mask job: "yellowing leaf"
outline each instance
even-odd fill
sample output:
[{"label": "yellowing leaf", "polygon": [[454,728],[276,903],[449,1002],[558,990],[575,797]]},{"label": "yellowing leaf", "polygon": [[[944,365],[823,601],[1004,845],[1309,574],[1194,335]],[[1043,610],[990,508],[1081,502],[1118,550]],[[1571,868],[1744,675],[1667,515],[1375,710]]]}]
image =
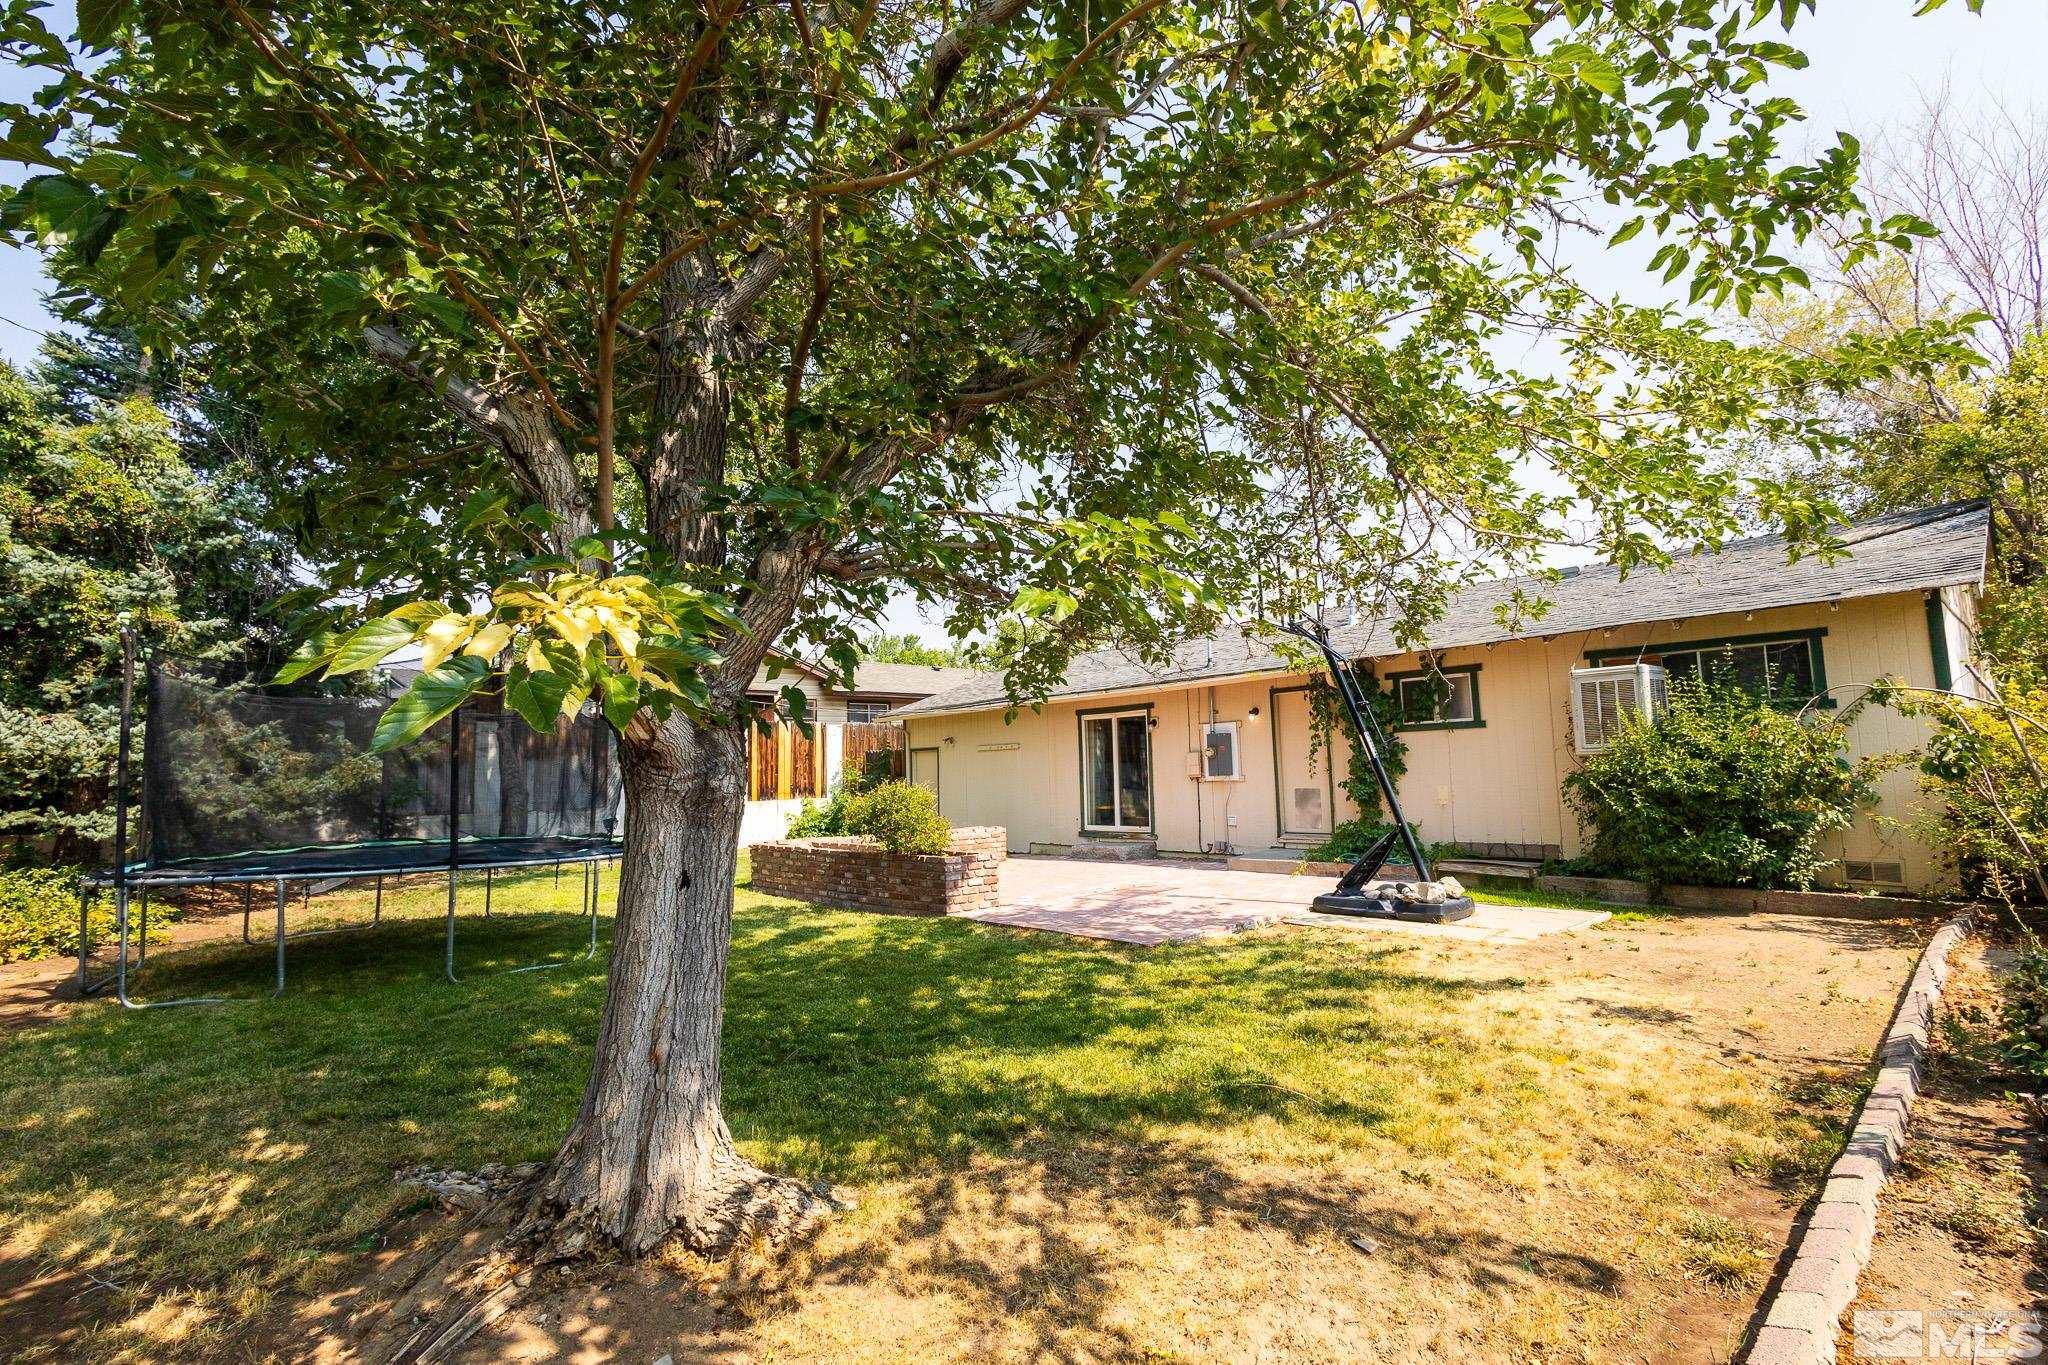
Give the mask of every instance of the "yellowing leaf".
[{"label": "yellowing leaf", "polygon": [[425,628],[420,637],[423,652],[421,665],[423,673],[432,673],[476,630],[477,619],[461,613],[449,613]]},{"label": "yellowing leaf", "polygon": [[516,607],[536,611],[544,611],[556,608],[559,604],[554,596],[525,585],[508,585],[499,589],[493,596],[497,605]]},{"label": "yellowing leaf", "polygon": [[464,648],[464,655],[489,659],[495,657],[509,642],[513,634],[513,626],[499,621],[486,626],[475,634]]},{"label": "yellowing leaf", "polygon": [[545,613],[545,620],[564,641],[579,653],[587,647],[594,635],[593,627],[572,611],[552,610]]},{"label": "yellowing leaf", "polygon": [[389,613],[388,617],[416,627],[430,623],[450,614],[446,606],[438,602],[416,601],[403,604]]}]

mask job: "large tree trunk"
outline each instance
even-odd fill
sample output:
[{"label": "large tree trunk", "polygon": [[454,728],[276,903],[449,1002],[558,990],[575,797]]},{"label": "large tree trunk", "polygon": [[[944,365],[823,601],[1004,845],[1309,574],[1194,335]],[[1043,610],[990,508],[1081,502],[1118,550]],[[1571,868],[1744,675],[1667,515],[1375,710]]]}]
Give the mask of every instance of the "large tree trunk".
[{"label": "large tree trunk", "polygon": [[674,1233],[692,1250],[720,1255],[753,1228],[772,1234],[809,1220],[823,1203],[795,1182],[765,1174],[737,1154],[720,1109],[720,1042],[739,822],[745,798],[746,722],[697,728],[678,714],[657,729],[643,717],[620,740],[626,795],[625,840],[608,990],[593,1069],[579,1115],[539,1187],[540,1206],[571,1238],[583,1232],[632,1256],[644,1253]]},{"label": "large tree trunk", "polygon": [[500,819],[498,832],[501,837],[518,837],[528,835],[531,819],[531,791],[528,768],[533,732],[513,709],[500,705],[498,732],[500,768]]}]

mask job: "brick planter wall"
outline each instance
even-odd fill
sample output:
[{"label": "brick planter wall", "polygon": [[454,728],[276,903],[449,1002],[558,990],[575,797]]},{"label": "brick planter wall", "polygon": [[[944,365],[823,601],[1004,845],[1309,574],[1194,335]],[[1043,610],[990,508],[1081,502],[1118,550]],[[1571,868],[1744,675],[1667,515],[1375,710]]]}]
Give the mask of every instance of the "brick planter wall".
[{"label": "brick planter wall", "polygon": [[998,868],[1007,853],[1007,832],[1001,827],[955,828],[948,852],[934,855],[892,854],[861,837],[833,837],[776,841],[752,846],[752,888],[768,893],[833,906],[903,914],[940,915],[995,908],[999,901]]}]

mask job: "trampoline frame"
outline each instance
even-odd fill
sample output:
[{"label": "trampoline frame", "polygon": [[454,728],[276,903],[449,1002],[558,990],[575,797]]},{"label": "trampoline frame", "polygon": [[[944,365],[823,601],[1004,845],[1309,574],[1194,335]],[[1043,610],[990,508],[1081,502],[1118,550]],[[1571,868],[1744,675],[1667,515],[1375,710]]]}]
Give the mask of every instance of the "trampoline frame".
[{"label": "trampoline frame", "polygon": [[[112,987],[120,1006],[133,1010],[247,1002],[248,997],[198,996],[142,1003],[129,997],[131,895],[139,911],[140,935],[133,962],[134,971],[146,964],[149,890],[153,887],[243,885],[242,939],[251,946],[254,886],[268,882],[275,886],[274,983],[269,998],[280,996],[286,985],[286,944],[291,939],[373,929],[381,925],[384,878],[427,875],[437,870],[431,862],[354,868],[234,869],[235,855],[221,855],[156,866],[128,863],[127,794],[132,740],[135,636],[122,630],[122,689],[116,760],[116,860],[111,870],[86,874],[79,879],[79,935],[77,989],[82,998]],[[582,914],[589,918],[588,940],[583,952],[573,957],[503,969],[483,975],[518,975],[557,968],[594,959],[598,948],[603,866],[620,860],[623,850],[611,838],[560,836],[570,847],[518,858],[465,860],[462,854],[488,848],[496,840],[460,838],[460,707],[450,713],[449,837],[446,841],[443,972],[451,983],[467,979],[456,972],[456,909],[461,872],[482,869],[485,874],[484,918],[489,919],[496,870],[554,866],[558,885],[562,866],[578,864],[582,872]],[[287,884],[302,883],[308,905],[313,881],[356,881],[375,878],[376,896],[370,922],[286,933]],[[90,976],[89,910],[97,892],[113,892],[117,956],[114,968],[95,981]],[[363,847],[443,848],[441,840],[387,840]],[[239,855],[245,860],[298,850],[268,848]],[[507,841],[526,843],[537,836],[510,836]]]}]

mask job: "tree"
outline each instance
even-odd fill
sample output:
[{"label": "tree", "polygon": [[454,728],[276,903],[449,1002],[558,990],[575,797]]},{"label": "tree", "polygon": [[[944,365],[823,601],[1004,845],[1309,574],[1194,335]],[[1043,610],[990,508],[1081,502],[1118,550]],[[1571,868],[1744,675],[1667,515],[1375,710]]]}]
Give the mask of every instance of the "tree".
[{"label": "tree", "polygon": [[112,834],[114,813],[109,799],[118,719],[119,630],[126,618],[158,648],[189,656],[243,657],[260,648],[267,633],[253,624],[283,584],[282,547],[248,528],[256,514],[243,488],[207,481],[187,465],[165,413],[144,397],[104,406],[90,422],[72,423],[60,398],[38,394],[10,367],[0,364],[0,637],[8,642],[0,660],[0,831],[44,845],[61,861],[81,859]]},{"label": "tree", "polygon": [[[44,244],[78,298],[117,301],[154,352],[205,339],[218,373],[310,400],[295,355],[350,347],[414,389],[333,423],[459,420],[482,501],[451,517],[409,515],[449,493],[448,471],[351,461],[342,494],[373,488],[391,544],[471,547],[468,561],[356,560],[344,582],[370,609],[317,622],[295,671],[347,671],[423,639],[428,672],[386,718],[392,742],[479,689],[539,716],[596,697],[617,730],[627,787],[626,841],[608,997],[583,1107],[530,1198],[528,1226],[558,1255],[595,1242],[638,1254],[671,1234],[706,1252],[810,1217],[816,1198],[736,1152],[719,1106],[719,1034],[751,681],[771,646],[823,654],[845,673],[892,590],[948,605],[953,635],[996,634],[1019,699],[1041,693],[1075,651],[1116,639],[1153,653],[1232,608],[1307,609],[1343,593],[1427,608],[1448,567],[1530,563],[1576,514],[1583,541],[1632,566],[1733,529],[1735,480],[1699,455],[1755,429],[1799,440],[1787,394],[1839,378],[1842,361],[1741,346],[1673,314],[1590,297],[1552,250],[1589,193],[1616,205],[1619,237],[1660,235],[1655,267],[1706,301],[1745,304],[1800,281],[1778,249],[1855,213],[1853,150],[1783,165],[1778,139],[1798,111],[1763,88],[1771,70],[1804,60],[1775,31],[1812,0],[1553,0],[1246,3],[772,5],[388,4],[174,7],[108,0],[60,38],[23,6],[0,18],[7,53],[49,80],[35,105],[8,106],[8,152],[36,164],[6,221]],[[1307,405],[1357,436],[1323,457],[1334,559],[1312,561],[1273,498],[1298,484],[1298,452],[1236,438],[1238,421]],[[1771,520],[1815,546],[1829,512],[1778,481],[1750,487]],[[1550,337],[1563,359],[1554,369],[1508,364],[1510,332]],[[1851,254],[1906,243],[1915,223],[1845,228]],[[534,553],[473,549],[481,525]],[[1862,373],[1911,358],[1849,356]]]},{"label": "tree", "polygon": [[1856,514],[1874,514],[1946,499],[1986,499],[1994,509],[1999,576],[2021,586],[2048,564],[2048,523],[2042,520],[2037,486],[2048,476],[2048,448],[2028,456],[2009,441],[1984,443],[1989,404],[2032,382],[2026,375],[2039,369],[2039,339],[2048,325],[2048,116],[1991,108],[1972,118],[1945,88],[1926,97],[1913,122],[1871,137],[1865,175],[1868,196],[1880,210],[1924,219],[1939,231],[1916,253],[1850,257],[1817,237],[1821,262],[1817,292],[1759,308],[1755,318],[1765,339],[1787,347],[1825,349],[1865,339],[1887,341],[1918,332],[1944,333],[1965,344],[1950,364],[1914,376],[1894,375],[1826,397],[1826,407],[1853,439],[1792,463],[1794,475],[1824,489]]},{"label": "tree", "polygon": [[862,658],[873,662],[929,665],[937,667],[968,666],[967,653],[957,647],[928,645],[914,633],[893,634],[886,632],[878,632],[863,641],[860,647]]}]

